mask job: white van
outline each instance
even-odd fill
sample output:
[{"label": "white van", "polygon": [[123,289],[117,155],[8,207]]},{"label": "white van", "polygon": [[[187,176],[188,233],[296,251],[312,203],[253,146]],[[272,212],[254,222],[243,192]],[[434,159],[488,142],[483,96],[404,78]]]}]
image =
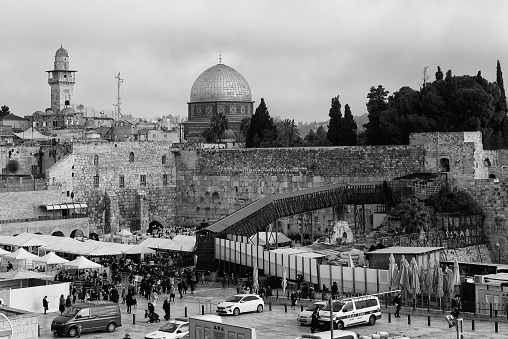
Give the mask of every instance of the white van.
[{"label": "white van", "polygon": [[159,330],[151,332],[145,335],[145,339],[185,339],[189,338],[189,323],[190,319],[196,319],[216,322],[218,323],[222,323],[222,319],[220,316],[212,314],[205,314],[203,315],[197,315],[190,318],[178,318],[172,319],[162,326]]},{"label": "white van", "polygon": [[[381,319],[381,306],[379,300],[376,296],[364,296],[333,301],[333,314],[334,328],[338,329],[342,329],[346,327],[361,324],[365,324],[374,325],[377,320]],[[327,305],[319,311],[319,325],[322,327],[330,327],[330,305]]]}]

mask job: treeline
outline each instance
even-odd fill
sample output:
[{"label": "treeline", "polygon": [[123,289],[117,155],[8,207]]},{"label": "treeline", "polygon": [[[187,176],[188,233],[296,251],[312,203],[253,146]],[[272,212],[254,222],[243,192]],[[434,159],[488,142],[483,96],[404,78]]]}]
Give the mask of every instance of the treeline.
[{"label": "treeline", "polygon": [[[307,135],[301,136],[294,120],[272,118],[263,97],[253,116],[242,121],[240,140],[245,142],[246,147],[299,147],[324,146],[385,145],[409,144],[409,133],[439,132],[480,131],[483,137],[484,149],[508,148],[508,126],[507,105],[501,66],[498,60],[497,65],[496,82],[490,82],[483,78],[480,71],[476,76],[453,76],[451,70],[447,71],[445,76],[438,65],[434,81],[429,82],[430,78],[424,67],[423,80],[418,91],[407,86],[402,87],[391,95],[382,85],[371,87],[367,97],[368,122],[363,125],[364,129],[360,134],[349,104],[345,104],[343,113],[339,96],[332,98],[327,127],[321,125],[315,130],[311,129]],[[210,130],[205,136],[207,140],[217,140],[227,123],[224,117],[215,119],[222,122],[213,121]]]}]

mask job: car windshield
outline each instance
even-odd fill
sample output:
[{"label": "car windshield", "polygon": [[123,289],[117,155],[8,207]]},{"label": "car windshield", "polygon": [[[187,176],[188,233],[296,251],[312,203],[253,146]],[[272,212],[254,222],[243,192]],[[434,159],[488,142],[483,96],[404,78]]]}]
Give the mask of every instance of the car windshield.
[{"label": "car windshield", "polygon": [[316,310],[320,310],[323,306],[322,304],[313,304],[306,308],[306,311],[312,311],[312,312]]},{"label": "car windshield", "polygon": [[169,333],[173,333],[179,328],[179,324],[171,322],[169,322],[160,328],[160,331],[168,332]]},{"label": "car windshield", "polygon": [[72,317],[76,315],[79,311],[81,309],[73,306],[72,306],[70,307],[69,307],[64,311],[62,315],[65,316]]},{"label": "car windshield", "polygon": [[238,296],[233,296],[229,298],[225,301],[228,302],[238,302],[244,297]]},{"label": "car windshield", "polygon": [[[336,312],[340,311],[342,308],[344,304],[345,303],[339,302],[334,302],[333,305],[333,311]],[[328,304],[321,309],[323,311],[330,311],[330,305]]]}]

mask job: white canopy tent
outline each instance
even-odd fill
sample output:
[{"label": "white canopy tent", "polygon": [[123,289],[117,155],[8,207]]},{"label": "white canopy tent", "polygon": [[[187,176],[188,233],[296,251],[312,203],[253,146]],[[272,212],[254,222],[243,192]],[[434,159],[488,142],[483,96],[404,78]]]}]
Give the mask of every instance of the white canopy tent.
[{"label": "white canopy tent", "polygon": [[101,268],[102,266],[82,256],[80,256],[73,260],[62,265],[65,267],[76,269],[81,270],[79,269],[84,269]]},{"label": "white canopy tent", "polygon": [[45,255],[41,257],[38,257],[38,259],[33,259],[33,262],[40,262],[45,264],[48,265],[63,264],[69,262],[69,260],[62,258],[54,253],[55,252],[50,252]]},{"label": "white canopy tent", "polygon": [[140,245],[150,248],[158,250],[176,251],[187,252],[193,252],[195,248],[196,242],[196,236],[176,235],[173,239],[157,238],[148,238],[143,241]]},{"label": "white canopy tent", "polygon": [[16,261],[16,265],[19,267],[24,266],[22,267],[30,266],[32,265],[32,261],[39,258],[38,256],[31,253],[27,251],[23,248],[22,247],[17,250],[16,251],[9,254],[4,254],[3,258],[6,262],[11,260]]}]

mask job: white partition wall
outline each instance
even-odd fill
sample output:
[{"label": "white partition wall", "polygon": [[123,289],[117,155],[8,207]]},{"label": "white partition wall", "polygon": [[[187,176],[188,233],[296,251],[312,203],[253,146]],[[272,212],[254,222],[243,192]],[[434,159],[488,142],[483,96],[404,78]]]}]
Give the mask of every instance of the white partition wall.
[{"label": "white partition wall", "polygon": [[318,259],[296,253],[284,253],[269,251],[265,251],[263,247],[224,239],[216,239],[216,259],[253,268],[257,264],[258,268],[263,270],[264,274],[277,277],[282,278],[284,267],[286,268],[288,280],[296,280],[298,274],[303,275],[304,279],[314,284],[319,284],[320,289],[324,283],[330,288],[333,282],[337,282],[342,293],[375,293],[389,291],[388,270],[366,269],[368,268],[335,266],[326,264],[318,264]]}]

